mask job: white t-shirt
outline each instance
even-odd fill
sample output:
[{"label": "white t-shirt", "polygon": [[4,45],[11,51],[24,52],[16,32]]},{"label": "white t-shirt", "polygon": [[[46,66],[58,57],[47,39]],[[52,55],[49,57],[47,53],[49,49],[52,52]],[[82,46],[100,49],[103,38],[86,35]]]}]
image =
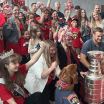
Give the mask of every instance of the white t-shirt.
[{"label": "white t-shirt", "polygon": [[104,34],[104,20],[102,20],[102,24],[101,24],[98,26],[96,27],[99,27],[103,29],[103,36]]}]

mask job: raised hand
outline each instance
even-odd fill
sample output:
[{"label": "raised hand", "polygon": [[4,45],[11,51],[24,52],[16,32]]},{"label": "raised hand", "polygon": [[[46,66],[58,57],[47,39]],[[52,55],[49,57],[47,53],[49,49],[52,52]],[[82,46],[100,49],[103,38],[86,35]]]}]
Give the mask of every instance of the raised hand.
[{"label": "raised hand", "polygon": [[88,25],[92,30],[92,25],[89,21],[88,24]]},{"label": "raised hand", "polygon": [[38,44],[40,44],[40,49],[41,47],[42,51],[44,51],[46,46],[45,47],[45,43],[42,41]]},{"label": "raised hand", "polygon": [[8,21],[11,26],[12,24],[12,23],[9,17],[8,20]]}]

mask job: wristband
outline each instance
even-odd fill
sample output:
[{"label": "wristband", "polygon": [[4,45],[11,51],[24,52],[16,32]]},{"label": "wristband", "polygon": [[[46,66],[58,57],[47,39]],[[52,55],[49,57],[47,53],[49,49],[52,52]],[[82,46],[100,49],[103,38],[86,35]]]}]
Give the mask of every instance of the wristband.
[{"label": "wristband", "polygon": [[68,18],[70,16],[68,13]]},{"label": "wristband", "polygon": [[31,28],[31,26],[28,26],[28,28]]},{"label": "wristband", "polygon": [[58,30],[55,31],[58,32]]},{"label": "wristband", "polygon": [[49,35],[51,35],[50,32]]}]

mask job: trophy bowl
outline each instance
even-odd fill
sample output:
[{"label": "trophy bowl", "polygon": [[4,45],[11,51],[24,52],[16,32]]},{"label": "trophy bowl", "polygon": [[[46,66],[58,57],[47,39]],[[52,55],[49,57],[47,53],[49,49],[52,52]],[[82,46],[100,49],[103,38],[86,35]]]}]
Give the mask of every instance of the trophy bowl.
[{"label": "trophy bowl", "polygon": [[102,51],[97,51],[93,50],[95,51],[88,51],[87,54],[88,58],[92,61],[90,61],[90,65],[88,73],[88,75],[86,75],[84,79],[84,83],[83,86],[84,90],[83,94],[84,92],[84,97],[86,102],[92,104],[102,104],[100,103],[104,102],[104,96],[103,98],[104,94],[104,78],[102,74],[101,73],[100,65],[100,61],[103,57],[104,56],[104,52]]},{"label": "trophy bowl", "polygon": [[88,50],[87,55],[89,58],[89,59],[93,60],[94,59],[101,60],[103,57],[104,56],[104,52],[100,51],[89,51]]}]

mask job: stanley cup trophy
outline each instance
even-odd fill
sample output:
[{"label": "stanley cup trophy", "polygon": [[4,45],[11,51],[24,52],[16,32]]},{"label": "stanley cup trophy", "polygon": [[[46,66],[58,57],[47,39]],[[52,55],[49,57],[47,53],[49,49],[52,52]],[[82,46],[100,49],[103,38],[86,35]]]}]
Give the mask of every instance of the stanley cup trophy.
[{"label": "stanley cup trophy", "polygon": [[84,92],[83,90],[84,94],[84,99],[87,103],[92,104],[102,104],[100,103],[104,102],[104,78],[102,74],[101,73],[100,65],[100,61],[103,57],[104,56],[104,52],[100,51],[90,51],[86,53],[88,54],[87,55],[91,61],[90,62],[90,66],[88,75],[84,78],[84,83],[82,84],[84,84],[83,88],[84,86]]}]

